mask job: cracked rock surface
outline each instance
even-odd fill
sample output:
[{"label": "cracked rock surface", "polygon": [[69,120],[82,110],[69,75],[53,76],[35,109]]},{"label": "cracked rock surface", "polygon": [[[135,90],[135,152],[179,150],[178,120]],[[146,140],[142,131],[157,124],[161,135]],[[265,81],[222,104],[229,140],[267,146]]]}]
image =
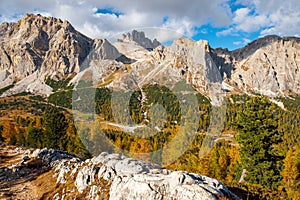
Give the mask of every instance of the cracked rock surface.
[{"label": "cracked rock surface", "polygon": [[[6,199],[40,199],[42,194],[42,198],[59,199],[69,198],[92,199],[132,200],[141,199],[149,199],[153,200],[170,199],[185,199],[189,200],[196,199],[218,199],[222,197],[226,199],[240,199],[230,191],[220,182],[211,178],[197,174],[190,173],[182,171],[174,171],[165,169],[156,164],[151,163],[126,157],[120,154],[109,154],[104,152],[90,159],[84,160],[63,151],[51,149],[27,149],[6,147],[2,147],[1,153],[2,158],[12,158],[3,162],[3,166],[0,166],[0,195],[5,196],[12,196]],[[47,196],[43,196],[40,186],[48,183],[47,189]],[[21,184],[11,184],[19,182]],[[35,181],[39,182],[38,186]],[[49,181],[53,178],[53,182]],[[52,186],[53,190],[49,190]],[[43,175],[48,173],[48,176]]]}]

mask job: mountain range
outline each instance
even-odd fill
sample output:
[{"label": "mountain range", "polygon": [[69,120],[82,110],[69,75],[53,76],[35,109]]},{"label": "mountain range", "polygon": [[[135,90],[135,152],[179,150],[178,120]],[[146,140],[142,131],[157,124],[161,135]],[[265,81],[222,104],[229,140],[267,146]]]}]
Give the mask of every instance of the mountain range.
[{"label": "mountain range", "polygon": [[[93,199],[185,199],[240,199],[235,194],[246,199],[299,197],[299,183],[297,167],[299,163],[299,111],[300,105],[299,87],[300,38],[294,37],[264,36],[239,49],[212,48],[206,40],[195,41],[183,36],[173,40],[172,44],[161,43],[156,39],[149,39],[146,32],[134,30],[123,34],[116,34],[110,39],[100,38],[92,39],[79,32],[67,21],[39,15],[27,14],[17,22],[1,23],[0,29],[0,198],[15,199],[62,199],[66,198]],[[226,187],[221,181],[231,186]]]},{"label": "mountain range", "polygon": [[[300,39],[295,37],[266,36],[258,39],[239,49],[231,51],[220,48],[211,48],[206,40],[194,41],[187,38],[178,38],[169,46],[163,46],[156,39],[151,40],[146,37],[144,32],[133,31],[124,35],[113,44],[105,39],[92,39],[75,30],[69,22],[51,17],[46,17],[39,15],[28,14],[17,22],[2,23],[0,27],[0,89],[7,88],[1,96],[7,96],[23,92],[28,92],[48,96],[53,92],[53,88],[45,83],[49,79],[58,80],[71,79],[70,83],[75,85],[81,80],[87,79],[103,86],[112,87],[123,87],[125,78],[134,77],[136,86],[140,88],[154,81],[159,84],[168,85],[184,80],[193,86],[197,91],[209,96],[211,84],[217,84],[219,89],[229,94],[236,93],[262,94],[270,97],[283,96],[300,93]],[[88,74],[93,74],[87,78]]]}]

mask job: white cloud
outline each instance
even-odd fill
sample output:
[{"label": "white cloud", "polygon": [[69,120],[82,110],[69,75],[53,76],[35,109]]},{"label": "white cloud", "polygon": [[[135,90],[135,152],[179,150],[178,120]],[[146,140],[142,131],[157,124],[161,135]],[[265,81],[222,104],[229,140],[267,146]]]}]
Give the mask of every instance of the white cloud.
[{"label": "white cloud", "polygon": [[178,32],[184,35],[184,34],[188,36],[189,37],[193,36],[195,33],[193,29],[194,25],[187,19],[179,19],[181,20],[175,19],[171,19],[173,20],[168,20],[164,25],[163,23],[163,28],[173,30],[176,32]]},{"label": "white cloud", "polygon": [[[293,36],[300,33],[300,0],[235,0],[234,2],[229,0],[203,0],[199,1],[191,0],[153,0],[149,1],[133,0],[122,1],[118,0],[82,0],[78,1],[70,0],[55,0],[51,1],[33,0],[28,1],[12,0],[2,0],[0,7],[0,22],[17,20],[26,13],[38,13],[49,16],[49,15],[69,21],[76,29],[92,38],[105,38],[113,36],[117,34],[137,29],[153,27],[150,37],[157,37],[163,42],[179,35],[192,36],[200,32],[202,25],[210,24],[214,27],[222,28],[222,31],[218,32],[217,36],[222,37],[229,35],[238,35],[241,33],[245,33],[244,37],[248,37],[249,33],[258,32],[262,35],[270,34],[287,35]],[[95,14],[98,8],[105,9],[109,9],[113,12],[117,12],[117,15],[109,13]],[[243,5],[234,11],[230,10],[237,5],[236,4]],[[230,8],[233,3],[234,7]]]},{"label": "white cloud", "polygon": [[237,33],[235,33],[235,29],[232,27],[218,32],[216,34],[218,37],[230,35],[237,35]]},{"label": "white cloud", "polygon": [[235,45],[246,45],[250,43],[251,41],[251,40],[247,38],[243,38],[243,40],[241,41],[236,41],[232,43]]},{"label": "white cloud", "polygon": [[283,36],[294,36],[299,34],[300,30],[300,0],[270,0],[266,1],[262,0],[244,1],[239,0],[236,2],[247,7],[237,9],[234,14],[231,25],[227,29],[217,33],[218,36],[231,35],[237,33],[251,33],[259,31],[263,35],[271,34],[275,34]]},{"label": "white cloud", "polygon": [[249,33],[258,31],[262,28],[266,27],[270,25],[270,19],[263,15],[252,14],[250,8],[241,8],[236,10],[234,16],[232,20],[232,24],[230,28],[217,33],[218,36],[231,35],[238,32],[244,32]]},{"label": "white cloud", "polygon": [[[171,30],[175,32],[179,32],[186,35],[191,36],[195,33],[193,28],[209,23],[220,27],[229,25],[231,18],[231,11],[226,0],[204,0],[200,1],[188,0],[184,1],[180,0],[154,0],[150,1],[130,0],[126,1],[112,0],[84,0],[80,1],[66,0],[45,1],[35,0],[28,1],[10,0],[2,0],[0,8],[1,21],[7,20],[18,19],[20,15],[16,16],[14,15],[37,12],[46,13],[63,20],[67,19],[76,29],[91,37],[103,38],[117,32],[121,32],[144,27],[158,27]],[[96,8],[109,9],[122,14],[118,16],[110,13],[95,14]],[[168,17],[167,21],[163,21],[164,17]]]},{"label": "white cloud", "polygon": [[236,41],[232,43],[235,45],[241,45],[243,43],[240,41]]}]

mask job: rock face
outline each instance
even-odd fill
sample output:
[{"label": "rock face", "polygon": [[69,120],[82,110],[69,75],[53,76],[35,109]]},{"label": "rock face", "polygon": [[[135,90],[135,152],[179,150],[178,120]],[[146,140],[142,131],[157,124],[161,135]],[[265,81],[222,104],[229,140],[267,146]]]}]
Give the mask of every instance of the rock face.
[{"label": "rock face", "polygon": [[123,38],[118,40],[119,42],[134,43],[135,43],[143,47],[148,50],[152,50],[161,45],[160,42],[158,42],[155,38],[152,42],[149,38],[146,37],[144,32],[143,31],[139,32],[140,31],[133,30],[132,33],[123,34]]},{"label": "rock face", "polygon": [[[153,80],[161,84],[173,84],[183,79],[197,89],[196,90],[209,96],[214,87],[217,93],[221,89],[226,92],[253,93],[259,93],[269,96],[276,96],[300,93],[300,38],[283,38],[276,36],[267,36],[254,41],[243,48],[232,51],[225,49],[211,49],[207,41],[201,40],[196,42],[183,38],[176,39],[171,46],[164,47],[156,40],[152,41],[146,37],[144,32],[132,31],[132,33],[124,34],[122,38],[113,45],[104,39],[91,39],[76,31],[69,22],[49,17],[29,14],[16,23],[3,23],[0,27],[0,89],[13,84],[14,87],[2,94],[2,96],[10,95],[25,91],[41,94],[46,96],[52,93],[52,89],[44,83],[47,78],[59,80],[76,75],[73,81],[75,83],[82,78],[84,70],[93,75],[92,81],[103,86],[114,86],[121,87],[127,74],[136,79],[139,88]],[[107,81],[106,78],[112,75],[114,80]]]},{"label": "rock face", "polygon": [[79,71],[79,65],[88,54],[92,45],[93,41],[76,31],[69,22],[53,18],[48,18],[29,14],[16,23],[3,23],[0,28],[1,54],[0,70],[7,70],[15,75],[17,79],[21,79],[29,75],[38,70],[45,72],[51,75],[55,72],[62,75],[74,71]]},{"label": "rock face", "polygon": [[43,166],[49,166],[54,169],[54,174],[58,184],[63,184],[67,185],[68,189],[63,189],[54,195],[53,199],[61,199],[65,197],[79,196],[85,199],[110,199],[114,200],[121,199],[127,200],[146,199],[156,200],[165,199],[180,199],[184,200],[201,199],[217,199],[221,197],[225,197],[229,199],[240,199],[227,189],[223,184],[216,180],[208,177],[181,171],[172,171],[160,168],[159,166],[152,163],[131,159],[118,154],[114,154],[102,153],[98,156],[84,161],[75,156],[62,151],[50,149],[41,149],[23,151],[22,149],[18,149],[19,153],[24,153],[22,165],[16,165],[11,168],[1,168],[2,171],[10,172],[10,177],[15,177],[13,173],[23,174],[24,169],[28,173],[26,161],[33,163],[38,159]]},{"label": "rock face", "polygon": [[219,182],[210,178],[199,175],[191,174],[184,172],[174,172],[166,171],[165,174],[160,174],[161,172],[157,174],[148,173],[146,174],[138,174],[131,177],[117,178],[113,180],[111,188],[112,188],[110,195],[111,199],[145,199],[146,196],[148,200],[149,199],[201,199],[205,200],[212,199],[218,199],[215,197],[221,196],[226,197],[224,196],[230,197],[233,199],[239,199],[232,194],[228,193],[228,190]]},{"label": "rock face", "polygon": [[[34,73],[38,73],[38,80],[36,84],[40,82],[44,82],[46,78],[61,79],[72,73],[78,73],[88,66],[81,66],[88,55],[94,59],[109,59],[114,60],[121,56],[117,49],[106,40],[98,39],[93,40],[76,31],[68,21],[64,21],[50,17],[45,17],[38,15],[27,14],[26,16],[16,23],[3,23],[0,27],[0,80],[1,78],[0,88],[6,87],[14,82],[18,82]],[[46,88],[46,93],[49,94],[50,90]],[[28,89],[25,84],[22,88]],[[15,92],[23,92],[21,91],[15,89]],[[12,94],[13,90],[7,93]],[[36,82],[33,79],[31,83]]]},{"label": "rock face", "polygon": [[[59,150],[49,149],[26,149],[0,146],[4,151],[2,156],[7,155],[12,160],[4,160],[0,167],[0,188],[3,192],[7,188],[11,193],[16,199],[41,199],[41,197],[48,199],[90,199],[133,200],[140,199],[159,200],[164,199],[168,200],[177,199],[188,200],[209,199],[240,199],[230,191],[220,182],[214,179],[204,176],[181,171],[173,171],[161,168],[159,165],[130,158],[117,154],[109,154],[104,152],[97,156],[87,160],[83,160],[71,154]],[[38,186],[42,183],[53,189],[45,191]],[[30,180],[38,179],[38,185],[31,185]],[[53,187],[48,182],[49,176],[52,177],[50,183]],[[20,186],[15,187],[19,182]],[[14,188],[10,188],[13,184]],[[43,195],[43,191],[47,193]]]},{"label": "rock face", "polygon": [[[134,47],[117,43],[118,49],[122,49],[122,53],[137,60],[131,66],[131,74],[137,81],[138,89],[153,80],[157,83],[164,85],[173,85],[180,80],[186,80],[186,82],[194,86],[196,90],[210,97],[212,93],[223,91],[230,93],[243,93],[262,94],[271,97],[300,93],[300,74],[299,70],[300,62],[300,38],[281,38],[277,36],[266,36],[255,41],[243,48],[233,51],[229,51],[226,49],[214,49],[210,48],[208,42],[203,40],[195,42],[185,38],[180,38],[174,41],[172,45],[166,47],[160,46],[156,48],[151,52],[144,52]],[[121,79],[116,81],[119,86],[127,80]]]},{"label": "rock face", "polygon": [[282,38],[277,36],[267,36],[256,40],[245,47],[231,52],[221,49],[212,50],[212,56],[219,67],[225,82],[234,87],[244,92],[254,93],[258,93],[269,96],[278,96],[293,93],[300,94],[300,74],[299,70],[300,60],[300,39],[291,37]]},{"label": "rock face", "polygon": [[[0,97],[7,96],[8,96],[22,92],[29,92],[33,94],[40,94],[44,96],[47,96],[52,93],[52,88],[44,83],[40,76],[42,74],[37,71],[22,79],[14,85],[14,87],[7,91],[3,93]],[[12,79],[7,79],[10,80]]]},{"label": "rock face", "polygon": [[171,89],[180,81],[184,80],[189,84],[195,87],[197,91],[198,91],[209,96],[212,91],[216,89],[212,89],[212,85],[216,85],[217,90],[221,91],[222,78],[217,67],[214,63],[210,55],[208,42],[203,40],[195,42],[186,38],[179,38],[172,43],[172,45],[166,47],[160,46],[156,48],[151,52],[148,53],[146,58],[138,60],[134,63],[131,64],[131,70],[128,76],[124,76],[115,82],[115,87],[122,87],[127,80],[133,77],[137,88],[141,88],[148,84],[153,84],[153,79],[155,83],[169,87]]}]

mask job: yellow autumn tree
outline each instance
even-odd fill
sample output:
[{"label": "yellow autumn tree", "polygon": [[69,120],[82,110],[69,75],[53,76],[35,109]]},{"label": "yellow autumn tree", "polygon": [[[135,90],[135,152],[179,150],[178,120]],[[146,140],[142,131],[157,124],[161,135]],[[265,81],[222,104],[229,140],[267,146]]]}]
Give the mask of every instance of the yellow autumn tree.
[{"label": "yellow autumn tree", "polygon": [[283,178],[284,186],[285,189],[287,194],[290,199],[300,199],[300,150],[299,145],[294,149],[296,150],[290,149],[288,150],[286,156],[284,160],[284,168],[281,174]]},{"label": "yellow autumn tree", "polygon": [[234,182],[235,177],[236,175],[236,171],[235,171],[237,166],[240,161],[238,149],[234,147],[231,147],[229,153],[230,161],[230,165],[228,166],[228,170],[226,180],[231,183]]},{"label": "yellow autumn tree", "polygon": [[12,136],[16,137],[16,131],[14,126],[10,121],[6,121],[3,126],[2,136],[7,139],[6,140],[7,142],[11,142],[9,141],[14,137]]}]

